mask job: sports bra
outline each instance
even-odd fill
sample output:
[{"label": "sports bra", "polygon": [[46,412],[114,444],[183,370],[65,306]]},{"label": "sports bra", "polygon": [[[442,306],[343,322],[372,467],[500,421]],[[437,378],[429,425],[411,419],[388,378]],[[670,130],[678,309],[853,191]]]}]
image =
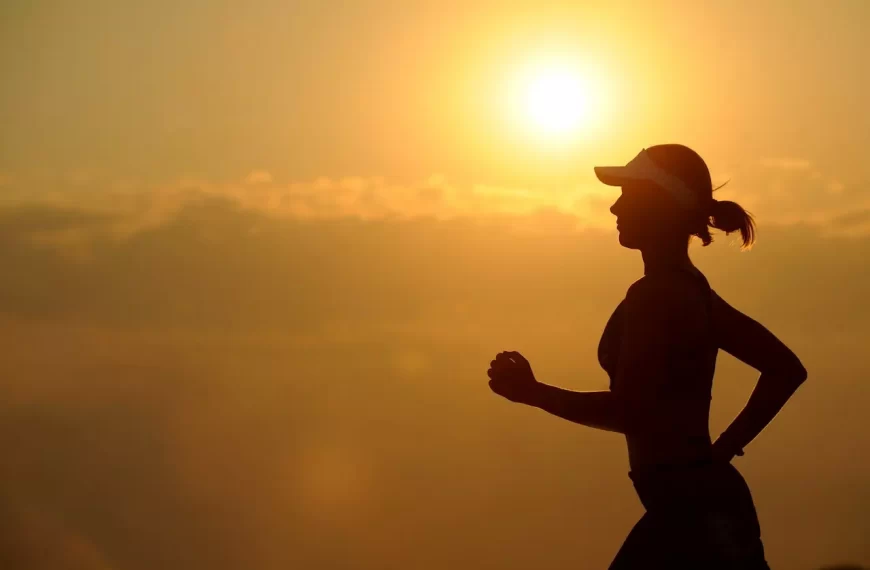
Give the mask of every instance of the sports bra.
[{"label": "sports bra", "polygon": [[[610,389],[613,390],[617,372],[620,355],[623,326],[624,300],[618,305],[609,319],[602,334],[598,348],[598,358],[600,366],[606,371],[610,379]],[[712,306],[714,293],[704,275],[693,266],[677,268],[676,271],[690,275],[697,286],[701,288],[704,294],[706,310],[709,324],[712,328]],[[703,392],[708,399],[712,385],[712,369],[711,372],[709,385],[703,387]]]}]

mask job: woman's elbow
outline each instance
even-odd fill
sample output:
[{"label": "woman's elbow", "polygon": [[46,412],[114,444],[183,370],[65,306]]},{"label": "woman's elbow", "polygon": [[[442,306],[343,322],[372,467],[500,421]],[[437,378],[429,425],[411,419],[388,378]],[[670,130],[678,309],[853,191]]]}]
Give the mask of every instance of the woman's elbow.
[{"label": "woman's elbow", "polygon": [[796,366],[792,373],[792,376],[796,384],[799,385],[805,382],[808,376],[808,372],[801,362],[797,362]]},{"label": "woman's elbow", "polygon": [[787,362],[786,370],[788,378],[798,385],[802,384],[808,378],[808,373],[802,362],[800,360],[793,352]]},{"label": "woman's elbow", "polygon": [[774,376],[792,387],[796,388],[805,382],[808,376],[808,372],[801,362],[796,357],[792,360],[783,364],[775,369],[770,371],[770,376]]}]

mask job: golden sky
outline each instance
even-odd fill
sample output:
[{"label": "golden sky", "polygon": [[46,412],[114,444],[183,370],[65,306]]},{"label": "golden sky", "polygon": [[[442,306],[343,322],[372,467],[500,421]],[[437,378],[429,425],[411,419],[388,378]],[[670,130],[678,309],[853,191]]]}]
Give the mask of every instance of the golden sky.
[{"label": "golden sky", "polygon": [[[0,285],[0,437],[7,455],[0,481],[0,566],[62,569],[411,568],[604,568],[641,512],[630,485],[622,439],[507,404],[487,392],[485,370],[498,350],[523,351],[542,381],[575,389],[602,389],[608,384],[594,357],[599,335],[612,309],[642,269],[637,253],[619,249],[608,208],[617,194],[593,180],[593,165],[626,163],[645,145],[687,143],[707,160],[720,197],[745,205],[759,221],[759,245],[742,254],[727,236],[691,253],[718,293],[772,329],[802,357],[811,377],[777,419],[736,463],[753,490],[772,567],[800,570],[842,561],[870,564],[868,378],[870,217],[870,49],[865,39],[870,1],[475,2],[300,1],[64,2],[10,0],[0,4],[0,253],[5,269]],[[523,99],[544,77],[578,81],[586,102],[573,130],[550,135],[532,121]],[[756,376],[724,354],[717,372],[711,430],[717,434],[746,401]]]}]

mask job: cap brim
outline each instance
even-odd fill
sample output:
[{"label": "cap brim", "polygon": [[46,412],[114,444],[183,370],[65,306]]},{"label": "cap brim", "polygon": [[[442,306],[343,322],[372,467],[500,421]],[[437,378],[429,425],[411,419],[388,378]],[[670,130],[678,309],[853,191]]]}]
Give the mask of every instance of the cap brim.
[{"label": "cap brim", "polygon": [[602,166],[600,167],[594,167],[594,171],[598,179],[604,184],[612,186],[622,186],[625,181],[633,178],[629,175],[625,166]]},{"label": "cap brim", "polygon": [[683,181],[658,167],[647,155],[645,148],[630,162],[624,166],[608,166],[594,167],[594,171],[598,179],[603,183],[610,186],[625,186],[627,182],[636,181],[648,181],[663,189],[673,196],[682,204],[690,208],[697,208],[697,199],[692,191],[687,187]]}]

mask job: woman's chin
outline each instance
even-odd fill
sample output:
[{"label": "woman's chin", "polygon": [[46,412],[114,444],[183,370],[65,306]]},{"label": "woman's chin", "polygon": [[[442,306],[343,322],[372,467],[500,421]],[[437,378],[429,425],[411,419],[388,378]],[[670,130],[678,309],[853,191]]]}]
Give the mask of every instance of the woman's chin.
[{"label": "woman's chin", "polygon": [[620,245],[626,248],[631,249],[639,249],[639,246],[636,239],[631,239],[634,237],[622,231],[620,231],[618,236]]}]

